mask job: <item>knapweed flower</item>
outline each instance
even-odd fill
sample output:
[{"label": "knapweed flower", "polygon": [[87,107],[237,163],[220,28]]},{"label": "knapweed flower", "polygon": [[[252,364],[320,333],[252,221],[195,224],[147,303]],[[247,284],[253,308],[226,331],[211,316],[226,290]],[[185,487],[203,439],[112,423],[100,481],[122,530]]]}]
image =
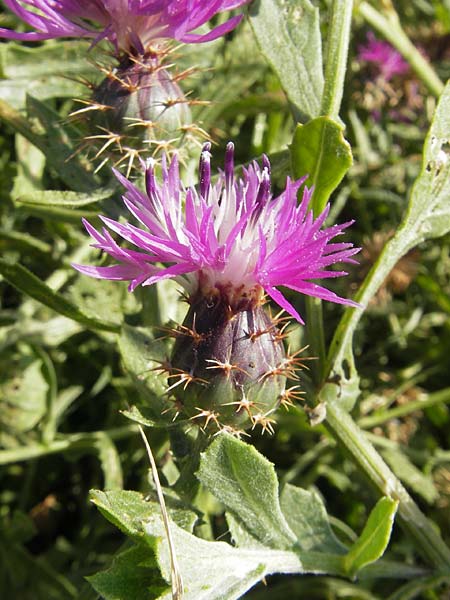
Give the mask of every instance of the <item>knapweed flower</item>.
[{"label": "knapweed flower", "polygon": [[[105,279],[130,280],[130,292],[140,285],[147,286],[167,278],[176,279],[185,289],[189,296],[199,294],[203,296],[216,295],[223,296],[233,310],[260,303],[265,293],[302,324],[302,318],[278,288],[283,286],[304,294],[346,305],[355,305],[352,301],[341,297],[311,280],[339,277],[347,273],[326,268],[339,262],[355,262],[351,257],[359,251],[350,242],[330,243],[333,238],[341,234],[352,222],[321,229],[329,211],[329,206],[315,220],[308,206],[313,191],[305,187],[301,202],[297,204],[297,193],[305,180],[287,181],[285,191],[275,199],[271,196],[270,163],[264,156],[262,169],[255,162],[243,171],[243,179],[234,178],[234,147],[231,142],[227,148],[224,171],[215,184],[210,183],[210,145],[206,144],[201,155],[199,189],[190,188],[185,191],[180,181],[176,156],[168,168],[163,160],[161,185],[157,182],[152,164],[146,171],[146,193],[142,191],[116,171],[116,176],[125,188],[124,204],[143,227],[118,222],[107,217],[101,217],[106,227],[100,233],[85,220],[87,230],[95,242],[94,246],[109,254],[119,264],[103,267],[77,266],[78,270],[90,276]],[[108,228],[138,249],[120,248],[110,234]]]},{"label": "knapweed flower", "polygon": [[204,140],[205,134],[192,120],[189,106],[192,102],[183,92],[178,82],[189,72],[171,74],[170,68],[177,64],[168,64],[167,58],[173,40],[186,43],[208,42],[226,34],[237,26],[244,15],[233,16],[207,33],[197,33],[198,29],[218,13],[235,9],[247,4],[250,0],[4,0],[7,6],[35,31],[22,33],[0,28],[0,37],[28,41],[67,37],[90,38],[95,44],[104,39],[112,43],[118,66],[110,69],[100,68],[106,75],[101,83],[94,88],[91,101],[81,100],[83,107],[71,115],[89,119],[89,133],[86,137],[86,145],[95,147],[96,157],[107,152],[99,167],[106,163],[110,154],[116,164],[128,160],[130,169],[135,157],[148,150],[155,153],[161,144],[167,148],[179,145],[179,141],[200,135]]},{"label": "knapweed flower", "polygon": [[0,37],[29,41],[34,41],[65,37],[91,38],[96,42],[102,39],[107,39],[113,44],[118,53],[137,54],[144,54],[150,46],[162,40],[171,39],[182,42],[193,43],[211,41],[231,31],[242,20],[242,15],[232,17],[206,34],[192,33],[218,13],[238,8],[250,0],[4,0],[5,5],[23,21],[36,30],[22,33],[0,28]]},{"label": "knapweed flower", "polygon": [[[259,423],[268,429],[268,415],[290,396],[285,389],[286,377],[292,376],[298,359],[285,355],[277,320],[273,321],[262,308],[265,294],[297,320],[303,322],[298,312],[278,288],[285,287],[307,295],[351,306],[357,305],[313,281],[342,276],[346,272],[326,269],[339,262],[355,262],[351,257],[359,251],[350,242],[333,242],[352,222],[322,228],[328,213],[328,206],[316,219],[308,208],[313,190],[304,188],[301,201],[297,203],[297,195],[304,181],[287,181],[285,190],[276,198],[271,196],[270,163],[264,156],[261,167],[255,162],[243,171],[243,178],[234,178],[234,146],[230,143],[227,147],[224,172],[220,172],[217,182],[211,183],[209,144],[205,145],[201,155],[199,188],[185,189],[180,182],[177,159],[173,158],[169,166],[162,162],[162,182],[158,184],[152,164],[146,171],[146,192],[141,191],[119,173],[115,174],[125,188],[124,203],[140,226],[102,217],[105,226],[100,232],[85,220],[86,229],[94,240],[93,246],[112,256],[116,264],[108,266],[73,265],[82,273],[101,279],[130,281],[130,292],[140,285],[148,286],[164,279],[174,279],[184,288],[190,307],[185,321],[175,332],[176,341],[170,365],[166,367],[181,411],[193,418],[204,418],[206,423],[225,424],[240,422]],[[122,237],[129,245],[120,247],[110,232]]]},{"label": "knapweed flower", "polygon": [[373,64],[379,75],[384,81],[388,82],[396,75],[402,75],[408,72],[409,68],[409,64],[404,60],[400,53],[396,50],[388,43],[377,39],[373,33],[369,32],[367,35],[367,44],[359,46],[357,57],[359,61],[364,61]]}]

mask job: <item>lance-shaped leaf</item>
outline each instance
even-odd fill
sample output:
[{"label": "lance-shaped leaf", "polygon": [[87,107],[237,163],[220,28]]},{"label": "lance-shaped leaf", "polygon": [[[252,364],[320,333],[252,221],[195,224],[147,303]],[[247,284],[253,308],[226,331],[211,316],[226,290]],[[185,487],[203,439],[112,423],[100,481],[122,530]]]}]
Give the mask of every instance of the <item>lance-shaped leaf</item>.
[{"label": "lance-shaped leaf", "polygon": [[318,116],[323,89],[322,51],[320,30],[319,11],[309,0],[258,0],[249,7],[250,22],[262,52],[278,76],[282,86],[290,101],[296,109],[298,120],[306,120]]},{"label": "lance-shaped leaf", "polygon": [[0,274],[12,285],[25,294],[38,301],[59,313],[76,321],[89,328],[107,331],[118,332],[120,327],[116,324],[90,317],[85,314],[76,306],[59,293],[54,291],[45,283],[23,266],[19,264],[13,264],[0,258]]},{"label": "lance-shaped leaf", "polygon": [[382,556],[389,542],[398,502],[386,497],[382,497],[378,502],[370,514],[367,522],[361,535],[351,548],[344,560],[346,569],[349,575],[353,576],[365,566],[374,562]]}]

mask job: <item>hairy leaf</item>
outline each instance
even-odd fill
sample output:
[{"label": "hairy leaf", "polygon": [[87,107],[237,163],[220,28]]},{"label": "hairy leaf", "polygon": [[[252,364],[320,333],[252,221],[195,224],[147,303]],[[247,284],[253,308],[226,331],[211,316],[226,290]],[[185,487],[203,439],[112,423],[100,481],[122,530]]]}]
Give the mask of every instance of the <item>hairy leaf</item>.
[{"label": "hairy leaf", "polygon": [[319,10],[308,0],[256,0],[249,8],[250,22],[262,52],[278,76],[284,90],[300,117],[308,119],[318,116],[323,87],[322,51],[319,21]]}]

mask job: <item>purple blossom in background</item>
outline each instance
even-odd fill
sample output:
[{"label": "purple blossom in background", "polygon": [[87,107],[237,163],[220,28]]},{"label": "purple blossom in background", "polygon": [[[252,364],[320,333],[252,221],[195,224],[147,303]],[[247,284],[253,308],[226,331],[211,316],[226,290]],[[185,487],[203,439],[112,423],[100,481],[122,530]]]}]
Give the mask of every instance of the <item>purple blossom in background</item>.
[{"label": "purple blossom in background", "polygon": [[396,50],[388,43],[384,41],[377,40],[373,33],[369,32],[367,35],[367,44],[359,46],[357,60],[373,63],[378,70],[381,77],[386,81],[390,81],[394,75],[404,75],[409,69],[409,64],[403,58],[400,53]]},{"label": "purple blossom in background", "polygon": [[204,35],[191,33],[211,19],[217,13],[238,8],[251,0],[20,0],[4,0],[5,5],[26,23],[36,30],[32,32],[20,33],[0,28],[0,37],[29,41],[43,40],[64,37],[80,37],[93,38],[95,43],[105,37],[113,44],[118,52],[136,53],[143,54],[150,44],[163,39],[173,39],[181,42],[194,43],[211,41],[227,33],[237,26],[243,15],[235,16]]},{"label": "purple blossom in background", "polygon": [[[146,193],[142,192],[119,173],[114,173],[126,190],[123,200],[128,210],[141,223],[140,227],[101,216],[106,227],[98,231],[84,220],[87,231],[95,241],[93,246],[109,254],[118,264],[103,267],[74,265],[83,274],[102,279],[129,280],[131,292],[139,285],[147,286],[164,279],[173,278],[183,286],[189,296],[220,294],[234,310],[243,305],[258,304],[265,293],[299,321],[303,322],[298,313],[277,288],[283,286],[307,295],[351,306],[359,306],[355,302],[343,298],[310,280],[339,277],[347,273],[343,271],[327,271],[327,267],[339,262],[355,263],[351,257],[360,250],[348,242],[331,243],[332,239],[341,234],[352,222],[321,229],[329,211],[329,206],[315,219],[308,205],[313,191],[304,187],[301,203],[297,203],[297,193],[306,178],[293,182],[288,178],[284,192],[274,199],[271,194],[270,164],[264,156],[262,168],[255,162],[243,171],[242,180],[234,178],[234,147],[231,142],[227,147],[224,172],[220,172],[217,183],[211,184],[209,143],[205,145],[200,160],[200,182],[198,191],[193,188],[185,189],[180,181],[177,158],[173,159],[168,169],[164,159],[162,166],[162,184],[156,181],[153,165],[146,170]],[[113,239],[108,229],[117,234],[137,249],[121,248]]]}]

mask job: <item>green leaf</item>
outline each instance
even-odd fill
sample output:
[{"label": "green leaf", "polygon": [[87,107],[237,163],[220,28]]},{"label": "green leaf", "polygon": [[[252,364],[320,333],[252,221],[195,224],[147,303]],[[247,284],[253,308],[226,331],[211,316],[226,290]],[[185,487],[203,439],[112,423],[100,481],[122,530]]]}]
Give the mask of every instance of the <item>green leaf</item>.
[{"label": "green leaf", "polygon": [[[183,600],[231,600],[239,598],[249,589],[263,578],[266,574],[284,569],[293,572],[302,571],[301,562],[293,552],[266,550],[242,550],[234,548],[223,542],[210,542],[197,538],[181,529],[171,522],[171,530],[176,556],[184,587]],[[156,512],[144,526],[147,535],[158,538],[157,555],[163,577],[170,582],[171,564],[165,530],[160,516]],[[172,596],[168,593],[160,597],[161,600],[171,600]]]},{"label": "green leaf", "polygon": [[0,416],[0,422],[3,427],[13,432],[24,432],[33,428],[42,418],[45,414],[47,406],[47,397],[49,386],[42,372],[42,361],[29,356],[23,356],[16,360],[9,362],[3,361],[0,379],[0,397],[3,401]]},{"label": "green leaf", "polygon": [[149,422],[160,423],[168,423],[172,421],[174,414],[166,410],[173,405],[168,402],[166,392],[168,387],[167,376],[162,374],[158,369],[168,361],[168,353],[163,341],[154,338],[147,329],[124,325],[119,340],[119,349],[125,368],[131,376],[134,384],[139,392],[139,405],[135,400],[137,412],[127,416],[139,417],[132,420],[139,420],[141,417]]},{"label": "green leaf", "polygon": [[104,487],[109,490],[122,489],[123,485],[123,477],[121,463],[119,454],[115,445],[111,439],[107,434],[99,435],[95,443],[104,476]]},{"label": "green leaf", "polygon": [[402,254],[423,241],[441,236],[450,231],[450,107],[450,82],[448,82],[440,99],[428,134],[425,143],[423,153],[422,169],[412,189],[408,210],[404,220],[396,236],[402,243]]},{"label": "green leaf", "polygon": [[307,551],[311,550],[324,552],[341,554],[346,552],[347,548],[337,539],[331,529],[325,507],[319,495],[315,493],[288,484],[284,487],[281,497],[281,508],[290,527],[297,537],[300,548]]},{"label": "green leaf", "polygon": [[278,76],[282,86],[290,101],[305,121],[318,116],[323,89],[322,49],[321,42],[319,11],[309,0],[260,0],[252,3],[249,9],[250,23],[262,52]]},{"label": "green leaf", "polygon": [[[61,121],[60,115],[45,104],[28,95],[27,100],[27,109],[29,118],[38,120],[43,133],[37,137],[29,138],[46,156],[49,165],[56,173],[61,180],[72,190],[83,192],[90,192],[98,187],[97,179],[92,172],[92,165],[85,160],[84,164],[81,159],[76,153],[76,140],[80,138],[80,133],[73,127]],[[26,132],[20,132],[27,137]]]},{"label": "green leaf", "polygon": [[[153,514],[160,514],[160,506],[155,502],[145,500],[143,495],[137,492],[124,490],[108,491],[91,490],[90,495],[91,500],[108,520],[125,533],[136,540],[141,541],[143,534],[143,524],[148,521]],[[170,514],[173,520],[181,527],[191,532],[197,517],[192,511],[176,508],[170,510]]]},{"label": "green leaf", "polygon": [[27,93],[32,93],[34,97],[43,100],[51,98],[69,98],[84,97],[88,91],[86,84],[81,82],[80,77],[92,80],[98,73],[91,61],[85,59],[89,44],[85,41],[63,41],[59,40],[40,46],[29,47],[13,43],[1,44],[0,49],[0,60],[3,79],[0,83],[0,97],[16,108],[22,108],[25,104]]},{"label": "green leaf", "polygon": [[68,290],[67,295],[70,299],[87,317],[102,321],[106,321],[120,326],[124,318],[124,304],[128,299],[129,293],[124,283],[120,283],[116,281],[100,280],[82,276],[76,278],[74,282]]},{"label": "green leaf", "polygon": [[297,541],[281,511],[278,496],[278,482],[273,465],[252,447],[227,434],[218,436],[201,458],[200,468],[197,475],[201,483],[207,487],[244,526],[250,533],[266,546],[274,548],[290,548]]},{"label": "green leaf", "polygon": [[110,568],[87,578],[96,591],[106,600],[148,600],[157,599],[169,587],[160,574],[153,550],[146,545],[138,544],[118,554],[114,559]]},{"label": "green leaf", "polygon": [[[184,586],[183,600],[232,600],[240,598],[246,591],[266,576],[276,573],[294,574],[317,573],[328,573],[343,576],[342,557],[317,553],[298,554],[297,552],[260,547],[253,547],[249,549],[235,548],[223,542],[211,542],[200,539],[181,529],[172,521],[171,529],[177,561]],[[166,533],[160,515],[156,513],[143,525],[147,535],[158,537],[157,556],[164,578],[170,582],[170,569],[171,565]],[[171,600],[171,595],[163,595],[160,600]]]},{"label": "green leaf", "polygon": [[90,317],[81,312],[77,307],[60,294],[54,291],[35,275],[19,264],[12,264],[0,258],[0,274],[12,285],[24,293],[59,313],[76,321],[84,325],[89,328],[113,332],[117,333],[120,329],[118,325]]},{"label": "green leaf", "polygon": [[361,569],[365,566],[374,562],[382,556],[389,542],[398,502],[388,497],[383,497],[378,502],[370,514],[367,522],[361,535],[353,545],[344,559],[346,569],[349,575],[353,576]]},{"label": "green leaf", "polygon": [[324,116],[316,118],[304,125],[298,124],[292,143],[290,147],[293,175],[297,179],[307,175],[306,185],[310,187],[315,186],[312,198],[312,207],[315,215],[321,214],[331,194],[337,187],[352,164],[353,160],[350,146],[343,136],[344,127],[329,117]]},{"label": "green leaf", "polygon": [[14,179],[14,185],[10,195],[14,199],[19,195],[23,193],[32,193],[42,188],[42,179],[46,161],[43,153],[38,148],[22,135],[17,134],[15,138],[15,147],[17,159],[17,173]]},{"label": "green leaf", "polygon": [[115,188],[111,186],[98,189],[89,193],[82,192],[51,190],[39,190],[20,194],[15,196],[15,201],[23,204],[48,206],[61,208],[62,207],[67,208],[82,207],[109,198],[113,195]]}]

